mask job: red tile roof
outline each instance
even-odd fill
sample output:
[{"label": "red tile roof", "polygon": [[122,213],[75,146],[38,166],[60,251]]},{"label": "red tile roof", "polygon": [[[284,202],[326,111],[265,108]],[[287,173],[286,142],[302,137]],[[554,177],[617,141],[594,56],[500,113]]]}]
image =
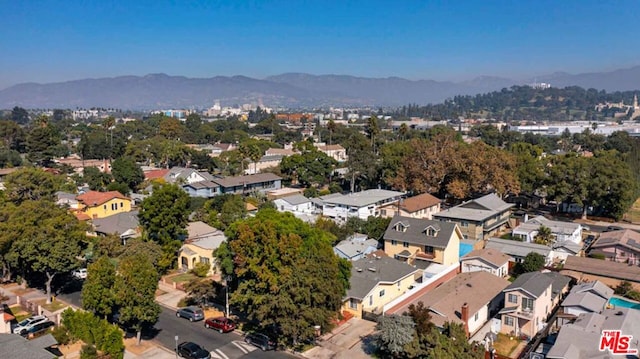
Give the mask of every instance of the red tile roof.
[{"label": "red tile roof", "polygon": [[73,214],[75,215],[75,217],[80,221],[86,221],[91,219],[91,217],[86,214],[82,212],[77,212]]},{"label": "red tile roof", "polygon": [[119,191],[100,192],[94,191],[90,191],[76,197],[77,200],[81,202],[87,206],[94,206],[102,204],[110,200],[115,198],[124,199],[130,199],[118,192]]},{"label": "red tile roof", "polygon": [[146,180],[152,180],[161,178],[165,176],[171,170],[167,169],[156,169],[158,170],[154,170],[146,171],[144,174]]},{"label": "red tile roof", "polygon": [[9,313],[3,312],[3,316],[4,322],[9,322],[15,319],[15,317]]}]

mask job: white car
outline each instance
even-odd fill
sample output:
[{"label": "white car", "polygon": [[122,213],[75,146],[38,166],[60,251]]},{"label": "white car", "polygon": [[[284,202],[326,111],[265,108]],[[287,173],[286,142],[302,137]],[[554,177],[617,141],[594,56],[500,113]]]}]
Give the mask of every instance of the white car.
[{"label": "white car", "polygon": [[73,276],[78,279],[86,279],[87,277],[87,270],[86,268],[82,268],[74,271],[72,273]]},{"label": "white car", "polygon": [[44,316],[40,315],[37,316],[30,317],[26,319],[25,319],[19,323],[17,325],[13,330],[14,335],[15,334],[23,334],[27,332],[30,328],[36,324],[43,322],[48,321],[48,318]]}]

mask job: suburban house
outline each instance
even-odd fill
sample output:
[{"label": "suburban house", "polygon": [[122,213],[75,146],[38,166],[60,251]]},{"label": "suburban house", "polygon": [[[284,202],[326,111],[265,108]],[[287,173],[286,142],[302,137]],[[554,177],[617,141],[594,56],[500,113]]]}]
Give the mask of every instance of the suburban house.
[{"label": "suburban house", "polygon": [[568,314],[577,316],[583,313],[587,313],[594,312],[599,313],[606,308],[607,304],[612,297],[614,293],[613,289],[612,289],[600,281],[593,281],[579,284],[574,286],[564,300],[561,305],[564,314]]},{"label": "suburban house", "polygon": [[344,147],[338,144],[327,145],[324,143],[314,143],[314,146],[320,151],[324,153],[338,162],[346,162],[348,158],[346,151]]},{"label": "suburban house", "polygon": [[18,334],[6,333],[0,333],[0,358],[18,358],[41,359],[49,359],[58,357],[54,354],[54,351],[46,350],[58,344],[58,343],[52,334],[46,334],[30,340]]},{"label": "suburban house", "polygon": [[131,238],[135,238],[141,236],[141,230],[138,217],[138,211],[130,211],[116,214],[102,218],[97,218],[91,221],[95,232],[100,235],[117,235],[124,241]]},{"label": "suburban house", "polygon": [[81,209],[83,207],[77,199],[77,195],[76,194],[59,191],[55,193],[56,199],[56,205],[76,211]]},{"label": "suburban house", "polygon": [[629,281],[634,287],[634,289],[640,291],[640,266],[636,266],[618,262],[606,261],[595,258],[570,256],[565,262],[561,271],[562,274],[572,277],[578,282],[599,280],[611,287],[615,287],[622,281]]},{"label": "suburban house", "polygon": [[145,170],[143,171],[145,179],[145,180],[149,181],[164,180],[164,177],[171,171],[168,169],[162,169],[152,168],[154,169]]},{"label": "suburban house", "polygon": [[[486,240],[502,231],[508,225],[508,221],[510,217],[510,210],[514,205],[505,202],[495,194],[492,193],[479,198],[465,202],[459,205],[438,213],[433,214],[433,218],[441,221],[457,223],[461,230],[465,239],[480,241]],[[479,244],[476,249],[482,248],[482,244]]]},{"label": "suburban house", "polygon": [[216,196],[220,194],[220,186],[216,183],[208,180],[204,181],[183,184],[182,187],[189,195],[191,197],[195,197],[210,198]]},{"label": "suburban house", "polygon": [[196,182],[207,181],[212,181],[215,177],[209,173],[205,171],[199,171],[195,169],[191,168],[177,167],[173,167],[163,177],[166,183],[170,183],[191,184]]},{"label": "suburban house", "polygon": [[345,221],[350,217],[357,217],[366,221],[369,216],[380,216],[380,207],[390,203],[397,203],[404,194],[403,192],[392,191],[379,189],[372,189],[354,193],[345,194],[336,193],[320,197],[323,203],[322,213],[324,217],[330,218],[340,221]]},{"label": "suburban house", "polygon": [[412,300],[403,302],[396,306],[387,310],[384,314],[401,314],[407,311],[409,306],[421,302],[429,311],[431,315],[431,322],[441,329],[446,322],[462,324],[465,328],[468,337],[472,336],[494,315],[502,308],[504,301],[503,290],[510,284],[508,280],[483,271],[478,272],[460,273],[450,280]]},{"label": "suburban house", "polygon": [[217,143],[212,146],[211,145],[209,156],[213,157],[217,157],[224,152],[233,150],[237,147],[233,144],[229,143]]},{"label": "suburban house", "polygon": [[537,217],[527,220],[519,225],[513,230],[512,237],[525,242],[533,242],[538,233],[541,226],[549,228],[553,237],[555,242],[564,242],[568,241],[578,244],[582,242],[582,225],[575,223],[549,220],[543,216],[537,216]]},{"label": "suburban house", "polygon": [[276,190],[270,190],[266,192],[267,198],[269,200],[273,200],[293,195],[298,194],[302,195],[304,191],[303,189],[299,188],[284,187]]},{"label": "suburban house", "polygon": [[597,253],[605,256],[607,260],[618,262],[622,262],[634,265],[640,265],[640,233],[629,229],[622,230],[618,230],[602,233],[598,239],[591,245],[589,254],[593,254]]},{"label": "suburban house", "polygon": [[484,248],[486,249],[475,250],[469,253],[460,259],[461,267],[461,272],[464,273],[480,271],[484,271],[503,278],[509,275],[509,263],[511,257],[495,249]]},{"label": "suburban house", "polygon": [[437,263],[446,266],[458,263],[459,259],[460,242],[462,235],[456,223],[441,222],[433,220],[421,219],[396,216],[390,222],[383,236],[385,253],[389,256],[423,268],[432,263]]},{"label": "suburban house", "polygon": [[89,191],[76,197],[76,200],[80,203],[81,207],[80,211],[91,219],[107,217],[116,214],[131,211],[131,199],[116,191],[103,192]]},{"label": "suburban house", "polygon": [[534,252],[542,255],[545,259],[545,265],[551,265],[553,261],[553,252],[551,248],[545,245],[498,238],[490,238],[485,245],[485,249],[495,249],[511,257],[512,259],[509,266],[509,271],[517,263],[521,263],[529,253]]},{"label": "suburban house", "polygon": [[433,214],[438,213],[440,209],[441,200],[427,193],[419,195],[403,199],[402,198],[398,204],[390,204],[380,207],[381,217],[389,218],[398,215],[405,217],[415,218],[432,219]]},{"label": "suburban house", "polygon": [[226,241],[226,237],[223,232],[200,221],[188,223],[187,228],[188,236],[179,252],[179,260],[180,268],[184,270],[191,270],[195,267],[197,263],[204,263],[210,265],[209,275],[214,274],[216,265],[213,251],[219,247],[222,243]]},{"label": "suburban house", "polygon": [[78,154],[73,154],[67,157],[52,160],[56,163],[60,165],[65,165],[73,168],[74,172],[79,174],[83,173],[84,169],[89,167],[93,167],[97,168],[100,172],[105,173],[111,173],[111,164],[109,160],[91,159],[82,159]]},{"label": "suburban house", "polygon": [[283,155],[264,155],[256,162],[250,162],[244,172],[246,174],[253,174],[260,173],[266,169],[271,168],[278,167],[283,159]]},{"label": "suburban house", "polygon": [[333,247],[334,253],[340,257],[351,261],[355,261],[361,259],[377,250],[378,244],[377,240],[368,238],[366,234],[355,233]]},{"label": "suburban house", "polygon": [[501,317],[501,333],[533,338],[537,332],[544,328],[548,317],[553,311],[563,295],[568,289],[570,278],[554,272],[531,272],[522,274],[504,290],[504,307],[499,313]]},{"label": "suburban house", "polygon": [[229,193],[234,194],[247,194],[253,192],[266,192],[272,190],[281,188],[281,182],[282,178],[272,173],[261,173],[257,174],[232,177],[215,177],[212,181],[216,183],[220,186],[220,193],[225,194]]},{"label": "suburban house", "polygon": [[[546,355],[546,359],[604,359],[616,357],[609,352],[600,350],[599,345],[604,330],[620,331],[624,335],[632,336],[632,349],[638,349],[637,340],[640,336],[640,311],[628,308],[618,308],[614,309],[606,309],[600,313],[581,313],[573,323],[566,324],[561,327],[555,342]],[[638,358],[638,355],[623,355],[619,358]]]},{"label": "suburban house", "polygon": [[285,156],[289,156],[297,153],[292,147],[291,145],[285,145],[285,148],[281,149],[282,148],[270,148],[265,151],[265,155],[267,156],[276,155]]},{"label": "suburban house", "polygon": [[382,314],[382,307],[403,294],[418,280],[423,276],[420,269],[389,257],[376,255],[375,257],[368,257],[352,262],[352,267],[350,281],[350,286],[343,300],[342,310],[350,313],[356,317],[361,318],[368,313]]},{"label": "suburban house", "polygon": [[300,213],[311,214],[315,213],[316,208],[314,203],[308,198],[300,194],[293,195],[276,199],[273,201],[275,206],[278,211],[283,212]]}]

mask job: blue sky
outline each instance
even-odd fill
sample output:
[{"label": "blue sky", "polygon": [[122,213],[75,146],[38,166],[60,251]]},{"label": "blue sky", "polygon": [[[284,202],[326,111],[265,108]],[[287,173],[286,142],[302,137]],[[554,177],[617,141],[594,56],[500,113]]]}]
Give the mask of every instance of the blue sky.
[{"label": "blue sky", "polygon": [[609,70],[640,65],[640,38],[637,34],[640,16],[640,4],[636,1],[549,0],[405,1],[330,1],[256,1],[70,0],[0,0],[0,11],[3,15],[0,25],[0,89],[21,82],[51,82],[93,77],[163,73],[193,77],[210,77],[218,75],[243,75],[260,78],[287,72],[305,72],[315,74],[343,74],[372,77],[398,76],[411,79],[462,80],[484,75],[524,78],[560,71],[574,73]]}]

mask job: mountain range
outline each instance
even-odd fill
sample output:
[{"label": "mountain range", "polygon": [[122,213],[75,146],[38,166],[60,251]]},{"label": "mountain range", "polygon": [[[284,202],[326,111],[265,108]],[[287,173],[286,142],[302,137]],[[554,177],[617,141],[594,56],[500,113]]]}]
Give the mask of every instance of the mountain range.
[{"label": "mountain range", "polygon": [[[87,79],[44,84],[26,83],[16,85],[0,90],[0,108],[8,109],[17,106],[28,108],[80,108],[100,107],[138,110],[180,108],[208,108],[217,100],[224,106],[239,105],[247,103],[260,104],[272,107],[300,108],[338,106],[399,106],[411,103],[421,104],[437,103],[456,95],[470,95],[489,92],[512,86],[532,83],[534,79],[521,81],[498,77],[484,76],[468,81],[456,82],[425,80],[409,80],[397,77],[379,78],[369,78],[344,75],[314,75],[302,73],[289,73],[260,79],[241,76],[218,76],[210,78],[191,78],[161,74],[151,74],[144,76],[124,76],[107,78]],[[538,77],[534,81],[550,83],[554,87],[577,86],[609,91],[623,91],[640,89],[640,66],[615,71],[574,74],[560,72]]]}]

